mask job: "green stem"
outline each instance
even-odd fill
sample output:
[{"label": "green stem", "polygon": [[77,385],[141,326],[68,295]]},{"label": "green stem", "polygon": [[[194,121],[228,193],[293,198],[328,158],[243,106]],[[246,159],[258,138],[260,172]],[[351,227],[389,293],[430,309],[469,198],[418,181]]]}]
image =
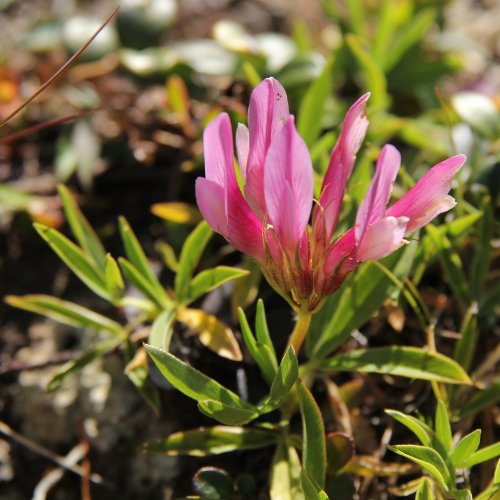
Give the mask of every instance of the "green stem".
[{"label": "green stem", "polygon": [[297,321],[290,337],[287,347],[293,346],[295,351],[296,355],[298,355],[310,325],[312,317],[312,313],[308,310],[300,309],[297,314]]}]

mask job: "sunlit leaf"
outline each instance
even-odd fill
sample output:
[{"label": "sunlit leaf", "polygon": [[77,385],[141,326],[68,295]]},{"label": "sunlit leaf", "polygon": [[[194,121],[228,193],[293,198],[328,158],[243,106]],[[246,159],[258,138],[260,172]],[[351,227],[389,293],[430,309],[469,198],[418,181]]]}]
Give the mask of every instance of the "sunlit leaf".
[{"label": "sunlit leaf", "polygon": [[307,471],[303,469],[301,472],[301,483],[305,496],[309,500],[328,500],[328,496],[317,484]]},{"label": "sunlit leaf", "polygon": [[107,289],[101,270],[97,268],[96,264],[78,247],[58,231],[39,224],[34,224],[35,228],[40,235],[49,245],[52,249],[71,270],[93,291],[101,297],[107,300],[113,300]]},{"label": "sunlit leaf", "polygon": [[185,242],[180,255],[178,271],[175,278],[175,292],[178,300],[182,302],[187,298],[189,291],[189,285],[194,271],[198,264],[202,254],[207,244],[213,233],[209,225],[204,221],[198,225],[188,237]]},{"label": "sunlit leaf", "polygon": [[249,274],[247,270],[226,266],[216,266],[216,267],[202,271],[194,277],[189,285],[189,290],[186,299],[187,302],[192,302],[204,294],[216,288],[229,281],[245,276]]},{"label": "sunlit leaf", "polygon": [[89,328],[101,332],[107,332],[116,335],[123,335],[123,327],[118,323],[89,309],[83,307],[79,305],[50,296],[41,295],[32,295],[18,296],[10,295],[5,297],[5,301],[12,306],[46,316],[58,322],[68,325],[80,328]]},{"label": "sunlit leaf", "polygon": [[214,400],[225,404],[231,407],[245,409],[253,411],[253,407],[240,399],[235,393],[224,387],[216,381],[209,377],[170,354],[152,346],[146,345],[146,349],[163,375],[174,387],[187,396],[197,401]]},{"label": "sunlit leaf", "polygon": [[299,458],[296,450],[292,447],[287,446],[284,442],[280,442],[276,448],[271,467],[270,478],[270,496],[271,500],[306,500],[302,491],[300,478],[301,474],[301,467]]},{"label": "sunlit leaf", "polygon": [[166,292],[152,271],[147,258],[137,238],[128,223],[124,217],[120,217],[119,223],[120,229],[120,234],[124,245],[127,258],[130,262],[137,270],[148,285],[151,290],[150,294],[146,294],[146,296],[153,295],[157,298],[153,301],[164,307],[170,305],[171,301]]},{"label": "sunlit leaf", "polygon": [[388,446],[389,449],[398,454],[410,460],[424,468],[446,491],[448,489],[451,479],[446,465],[439,453],[433,449],[428,447],[412,445],[396,445],[394,446]]},{"label": "sunlit leaf", "polygon": [[500,442],[485,447],[478,450],[471,455],[466,459],[466,467],[471,468],[476,465],[500,456]]},{"label": "sunlit leaf", "polygon": [[432,437],[434,434],[433,430],[426,424],[418,419],[414,417],[395,410],[386,409],[385,412],[393,418],[405,426],[414,433],[421,443],[425,446],[430,446]]},{"label": "sunlit leaf", "polygon": [[481,430],[477,429],[463,437],[457,444],[454,448],[450,455],[450,458],[455,468],[459,468],[464,467],[468,458],[475,452],[476,452],[480,444]]},{"label": "sunlit leaf", "polygon": [[160,313],[152,324],[148,340],[149,344],[153,346],[168,352],[173,331],[173,327],[176,317],[176,313],[177,311],[175,307],[170,307]]},{"label": "sunlit leaf", "polygon": [[438,400],[436,411],[435,420],[435,435],[436,437],[442,445],[445,451],[448,452],[451,450],[452,434],[448,414],[445,403],[441,400]]},{"label": "sunlit leaf", "polygon": [[146,444],[143,450],[151,452],[165,453],[171,455],[180,455],[203,456],[220,454],[238,450],[247,450],[265,447],[276,443],[276,435],[268,431],[243,427],[219,426],[204,428],[171,434],[168,438],[157,442]]},{"label": "sunlit leaf", "polygon": [[106,253],[101,242],[92,227],[84,216],[77,204],[73,196],[64,185],[59,185],[58,190],[63,206],[66,217],[74,236],[86,254],[93,259],[96,265],[102,269],[105,267]]},{"label": "sunlit leaf", "polygon": [[414,347],[391,346],[376,348],[355,350],[335,356],[323,362],[316,367],[324,372],[355,371],[371,373],[381,373],[425,380],[434,380],[440,382],[470,384],[471,382],[467,374],[457,363],[443,355]]},{"label": "sunlit leaf", "polygon": [[427,478],[423,478],[420,484],[420,485],[417,490],[415,500],[434,500],[434,496],[432,490],[430,482]]},{"label": "sunlit leaf", "polygon": [[178,309],[177,319],[188,326],[192,331],[196,333],[201,343],[220,356],[233,360],[238,361],[242,360],[242,354],[238,343],[232,330],[226,325],[213,316],[200,309],[183,308]]},{"label": "sunlit leaf", "polygon": [[123,295],[124,290],[125,286],[119,267],[115,259],[109,254],[107,254],[105,259],[104,274],[106,286],[109,291],[112,298],[118,301]]},{"label": "sunlit leaf", "polygon": [[256,410],[237,407],[225,404],[219,401],[211,400],[205,400],[201,401],[198,401],[198,407],[204,414],[217,420],[217,421],[226,425],[242,425],[247,423],[258,417],[259,413]]}]

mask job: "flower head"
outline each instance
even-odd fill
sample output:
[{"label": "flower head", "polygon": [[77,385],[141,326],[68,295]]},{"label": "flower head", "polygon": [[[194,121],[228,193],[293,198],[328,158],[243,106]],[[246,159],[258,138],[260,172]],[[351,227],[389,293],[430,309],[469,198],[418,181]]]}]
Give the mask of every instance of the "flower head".
[{"label": "flower head", "polygon": [[228,114],[222,113],[207,126],[204,135],[205,177],[196,180],[196,199],[203,216],[215,231],[224,236],[233,246],[256,259],[271,285],[297,308],[315,310],[325,297],[338,289],[347,275],[362,262],[385,257],[406,243],[405,236],[423,226],[439,214],[452,208],[456,201],[448,195],[453,177],[465,162],[465,155],[456,155],[434,166],[397,202],[387,208],[401,159],[398,150],[390,145],[383,146],[379,156],[373,180],[358,210],[354,227],[341,235],[335,236],[347,183],[367,129],[366,105],[369,93],[358,99],[347,113],[340,136],[333,150],[318,202],[313,203],[313,169],[308,149],[296,129],[293,117],[289,112],[285,90],[277,80],[269,77],[256,87],[251,96],[248,116],[249,126],[239,125],[236,134],[237,157],[243,179],[243,193],[238,184],[235,170],[232,131]]}]

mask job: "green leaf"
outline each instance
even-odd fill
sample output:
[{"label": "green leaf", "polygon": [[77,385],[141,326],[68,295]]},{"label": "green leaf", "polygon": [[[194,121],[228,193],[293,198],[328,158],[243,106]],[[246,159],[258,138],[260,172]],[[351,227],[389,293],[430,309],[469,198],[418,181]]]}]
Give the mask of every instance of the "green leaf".
[{"label": "green leaf", "polygon": [[179,262],[178,271],[175,278],[175,291],[177,300],[181,302],[185,301],[188,297],[191,278],[205,248],[213,233],[209,225],[203,220],[192,232],[188,237],[185,242],[180,255]]},{"label": "green leaf", "polygon": [[97,266],[103,270],[105,266],[106,253],[101,242],[92,227],[84,216],[77,204],[73,196],[70,192],[64,185],[60,184],[57,189],[63,205],[64,211],[72,232],[74,236],[83,250],[94,262]]},{"label": "green leaf", "polygon": [[468,457],[466,461],[466,467],[471,468],[476,465],[500,456],[500,442],[491,445],[480,449]]},{"label": "green leaf", "polygon": [[97,267],[93,260],[89,257],[77,246],[58,231],[47,227],[41,224],[34,223],[34,227],[40,235],[60,258],[78,277],[83,282],[93,291],[101,297],[107,300],[113,299],[107,289],[106,284],[100,270]]},{"label": "green leaf", "polygon": [[270,496],[271,500],[305,500],[300,481],[301,473],[301,467],[299,458],[295,448],[289,446],[284,442],[280,442],[276,448],[271,467],[270,488]]},{"label": "green leaf", "polygon": [[405,426],[414,433],[421,443],[425,446],[430,446],[432,437],[434,433],[432,429],[428,425],[416,418],[410,415],[405,414],[396,410],[392,410],[386,409],[385,412],[393,418]]},{"label": "green leaf", "polygon": [[477,244],[474,245],[474,253],[472,261],[470,274],[472,293],[476,300],[480,300],[483,296],[488,272],[490,265],[492,252],[491,243],[493,238],[494,222],[494,216],[490,197],[485,197],[482,203],[482,216],[479,221],[478,227]]},{"label": "green leaf", "polygon": [[199,402],[201,401],[212,400],[220,402],[230,407],[244,409],[253,411],[254,407],[242,401],[236,394],[209,377],[170,354],[150,345],[146,345],[145,347],[162,374],[174,387],[187,396]]},{"label": "green leaf", "polygon": [[470,286],[463,269],[463,265],[459,255],[455,252],[449,239],[443,234],[441,234],[435,226],[430,224],[425,227],[428,233],[439,251],[439,257],[446,275],[448,281],[455,297],[465,309],[470,305]]},{"label": "green leaf", "polygon": [[467,374],[456,362],[441,354],[430,352],[414,347],[389,346],[385,347],[355,350],[333,357],[318,364],[317,369],[327,372],[348,371],[355,371],[371,373],[381,373],[425,380],[434,380],[438,382],[472,384]]},{"label": "green leaf", "polygon": [[148,340],[149,344],[157,348],[167,352],[169,351],[170,343],[173,332],[173,327],[176,317],[176,310],[175,306],[170,308],[166,309],[160,313],[152,324]]},{"label": "green leaf", "polygon": [[266,316],[263,299],[259,299],[257,302],[255,323],[256,337],[257,341],[260,345],[268,347],[272,355],[273,359],[273,366],[277,368],[277,361],[276,354],[269,331]]},{"label": "green leaf", "polygon": [[283,357],[274,380],[271,387],[270,394],[271,402],[278,404],[286,397],[297,380],[298,378],[298,361],[294,350],[292,346],[290,346]]},{"label": "green leaf", "polygon": [[157,309],[161,310],[170,304],[164,304],[161,299],[155,292],[150,283],[144,275],[131,263],[123,257],[119,257],[118,261],[125,278],[146,297],[150,300],[152,304],[156,305]]},{"label": "green leaf", "polygon": [[[306,341],[306,345],[311,358],[325,357],[348,339],[352,331],[363,325],[375,313],[395,286],[385,272],[372,262],[368,262],[363,265],[341,291],[328,298],[326,303],[320,312],[314,316]],[[400,279],[405,278],[411,265],[416,247],[416,242],[412,242],[404,248],[380,261]]]},{"label": "green leaf", "polygon": [[332,60],[330,59],[326,64],[320,76],[310,84],[301,102],[298,113],[297,126],[297,130],[308,146],[311,147],[317,139],[321,132],[326,102],[331,92],[333,83],[332,72]]},{"label": "green leaf", "polygon": [[276,409],[289,393],[297,380],[299,375],[298,362],[293,347],[290,346],[283,357],[275,377],[272,383],[270,391],[269,399],[260,410],[262,412],[267,412]]},{"label": "green leaf", "polygon": [[104,270],[104,274],[106,286],[112,298],[118,301],[123,295],[125,285],[117,263],[115,259],[109,254],[107,254],[106,257]]},{"label": "green leaf", "polygon": [[187,302],[192,302],[204,294],[214,289],[231,280],[245,276],[250,273],[246,270],[225,266],[218,266],[214,268],[202,271],[193,278],[189,286],[188,294],[185,300]]},{"label": "green leaf", "polygon": [[301,483],[305,496],[307,500],[328,500],[329,498],[325,491],[321,489],[304,468],[301,472]]},{"label": "green leaf", "polygon": [[238,308],[238,315],[243,339],[250,354],[257,364],[264,378],[269,385],[272,384],[278,369],[278,367],[274,351],[270,352],[266,345],[257,342],[253,334],[249,325],[243,309]]},{"label": "green leaf", "polygon": [[83,369],[87,365],[97,359],[105,355],[119,346],[122,340],[117,338],[112,338],[100,343],[95,347],[85,352],[81,357],[76,360],[72,360],[64,364],[56,373],[49,382],[46,389],[50,391],[57,389],[67,377],[72,375]]},{"label": "green leaf", "polygon": [[432,490],[430,482],[427,478],[423,478],[417,490],[415,500],[434,500],[434,496]]},{"label": "green leaf", "polygon": [[311,393],[300,380],[297,386],[302,420],[303,436],[302,462],[303,467],[318,484],[322,489],[324,486],[327,460],[326,455],[326,447],[324,426],[321,413]]},{"label": "green leaf", "polygon": [[493,480],[494,484],[500,484],[500,460],[498,460],[496,466]]},{"label": "green leaf", "polygon": [[364,91],[371,91],[371,108],[378,111],[386,109],[389,104],[389,97],[387,93],[387,83],[386,78],[381,68],[373,58],[368,49],[364,40],[352,34],[348,34],[345,39],[347,44],[358,62],[362,70],[363,84]]},{"label": "green leaf", "polygon": [[141,276],[145,284],[146,282],[151,290],[149,293],[157,298],[153,301],[163,307],[170,305],[172,301],[169,298],[166,292],[152,271],[147,258],[133,231],[124,217],[120,217],[119,221],[120,233],[128,261],[132,264]]},{"label": "green leaf", "polygon": [[398,34],[388,47],[382,64],[383,68],[386,72],[395,66],[412,46],[421,41],[426,33],[434,22],[437,15],[437,10],[433,8],[426,8],[417,13],[412,17],[411,22],[404,25]]},{"label": "green leaf", "polygon": [[366,18],[366,13],[365,8],[366,4],[361,0],[346,0],[346,4],[348,16],[348,23],[350,31],[361,37],[366,36],[367,27]]},{"label": "green leaf", "polygon": [[478,308],[477,303],[474,302],[467,310],[460,330],[460,337],[456,343],[453,358],[467,371],[468,371],[472,363],[477,346],[477,342],[479,334],[477,318],[478,314]]},{"label": "green leaf", "polygon": [[447,467],[443,459],[438,452],[431,448],[423,446],[411,445],[394,445],[387,448],[423,467],[445,490],[449,490],[451,479]]},{"label": "green leaf", "polygon": [[156,416],[159,416],[161,411],[161,405],[159,393],[157,387],[152,382],[149,376],[148,358],[144,348],[141,347],[137,349],[129,342],[125,351],[125,356],[127,361],[127,365],[125,369],[125,374],[138,390],[141,396],[154,412]]},{"label": "green leaf", "polygon": [[165,439],[154,443],[149,443],[144,446],[144,451],[163,453],[170,455],[178,455],[203,456],[220,454],[238,450],[247,450],[256,449],[276,444],[277,436],[271,432],[263,430],[249,428],[225,426],[215,426],[211,427],[175,433]]},{"label": "green leaf", "polygon": [[447,409],[445,404],[442,400],[438,400],[436,411],[435,420],[435,435],[438,440],[444,448],[447,453],[451,450],[452,438],[452,434]]},{"label": "green leaf", "polygon": [[198,408],[206,415],[226,425],[243,425],[253,420],[259,416],[258,412],[252,409],[246,409],[225,404],[221,402],[213,400],[205,400],[201,401],[198,401]]},{"label": "green leaf", "polygon": [[463,437],[457,444],[451,453],[450,458],[454,467],[457,468],[461,468],[466,466],[467,459],[477,450],[480,444],[481,430],[477,429]]},{"label": "green leaf", "polygon": [[55,297],[39,294],[41,295],[34,295],[18,296],[10,295],[5,298],[5,302],[14,307],[40,314],[60,323],[79,328],[90,328],[99,332],[107,332],[116,335],[123,335],[123,327],[118,323],[91,310],[70,302],[59,299]]},{"label": "green leaf", "polygon": [[500,399],[500,382],[495,382],[486,388],[475,394],[466,401],[459,409],[459,421],[470,416],[475,415],[492,405],[496,404]]}]

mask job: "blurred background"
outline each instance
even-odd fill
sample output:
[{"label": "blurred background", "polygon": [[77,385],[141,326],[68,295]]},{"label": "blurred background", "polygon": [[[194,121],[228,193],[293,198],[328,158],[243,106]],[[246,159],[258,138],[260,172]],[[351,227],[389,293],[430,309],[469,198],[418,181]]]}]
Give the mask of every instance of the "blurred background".
[{"label": "blurred background", "polygon": [[[0,130],[0,294],[49,293],[106,313],[108,307],[85,289],[32,230],[33,221],[66,230],[56,185],[65,182],[77,196],[78,203],[112,254],[121,253],[116,218],[125,215],[154,264],[160,269],[159,239],[177,251],[199,216],[194,209],[194,179],[203,173],[202,128],[219,112],[228,110],[234,122],[245,121],[249,93],[262,77],[273,75],[287,88],[292,112],[299,116],[299,126],[312,154],[318,177],[324,172],[345,111],[364,91],[371,90],[369,142],[361,162],[369,169],[379,147],[388,141],[401,148],[404,171],[415,180],[432,164],[458,151],[470,157],[460,176],[459,194],[471,190],[470,204],[488,192],[498,212],[500,135],[500,1],[484,0],[122,0],[118,14],[64,74]],[[53,499],[90,498],[76,473],[57,476],[55,465],[38,450],[29,449],[34,443],[55,454],[80,453],[84,465],[104,476],[111,485],[92,487],[92,498],[174,498],[191,491],[191,476],[205,461],[139,454],[141,443],[206,422],[193,411],[193,403],[167,389],[163,416],[157,420],[124,376],[121,356],[110,356],[86,367],[55,392],[44,391],[54,369],[81,353],[94,339],[75,330],[0,303],[0,419],[29,442],[0,436],[0,498],[15,499],[44,498],[50,489]],[[0,118],[6,117],[78,51],[118,5],[116,1],[36,0],[0,0]],[[220,458],[210,462],[236,473],[251,472],[259,489],[265,484],[269,457],[264,453]],[[313,83],[326,74],[330,77],[324,110],[318,115],[306,116],[304,102]],[[210,366],[221,362],[188,338],[184,348]],[[389,498],[386,479],[375,479],[362,498]],[[377,442],[367,428],[356,439],[368,454]],[[236,381],[237,363],[219,369],[223,376]],[[498,338],[498,323],[493,315],[489,327]],[[366,182],[360,177],[353,184],[361,194]],[[430,300],[446,300],[437,292]],[[430,276],[433,285],[441,278]]]}]

